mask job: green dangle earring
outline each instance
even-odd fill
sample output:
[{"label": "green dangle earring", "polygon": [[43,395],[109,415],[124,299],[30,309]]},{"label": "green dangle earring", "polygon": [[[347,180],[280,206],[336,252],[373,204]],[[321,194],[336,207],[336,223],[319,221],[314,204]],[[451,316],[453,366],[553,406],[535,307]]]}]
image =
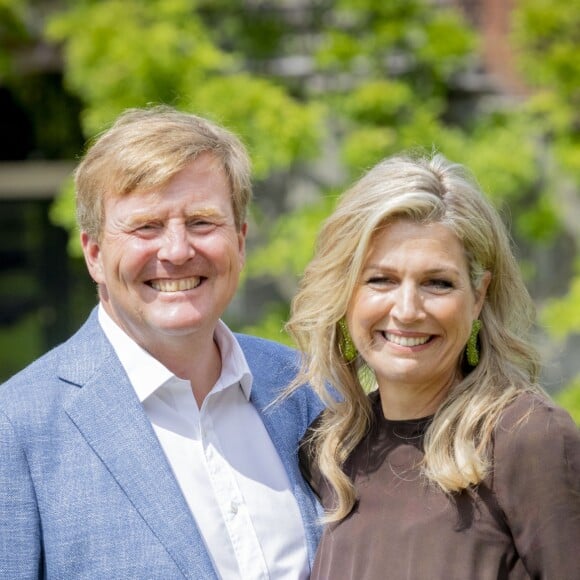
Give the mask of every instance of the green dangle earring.
[{"label": "green dangle earring", "polygon": [[477,342],[478,335],[482,325],[481,321],[477,319],[473,321],[471,332],[466,346],[466,355],[467,361],[471,367],[476,367],[479,362],[479,352]]},{"label": "green dangle earring", "polygon": [[350,363],[355,359],[357,355],[357,351],[355,346],[350,335],[346,322],[344,318],[341,318],[338,323],[341,332],[341,336],[339,342],[339,349],[346,362]]}]

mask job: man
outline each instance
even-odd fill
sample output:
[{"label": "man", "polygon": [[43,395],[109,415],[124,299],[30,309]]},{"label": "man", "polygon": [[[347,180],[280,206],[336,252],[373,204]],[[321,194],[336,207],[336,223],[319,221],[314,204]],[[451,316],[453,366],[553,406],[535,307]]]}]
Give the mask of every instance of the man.
[{"label": "man", "polygon": [[305,429],[321,410],[321,403],[305,388],[277,403],[275,399],[296,374],[294,352],[279,345],[255,338],[233,335],[220,318],[235,293],[244,260],[247,206],[251,195],[249,162],[244,148],[232,134],[206,120],[165,107],[128,111],[91,146],[76,172],[77,213],[86,265],[98,287],[99,305],[75,335],[0,387],[0,577],[12,580],[23,578],[101,579],[246,578],[307,578],[318,539],[319,507],[298,471],[297,448]]}]

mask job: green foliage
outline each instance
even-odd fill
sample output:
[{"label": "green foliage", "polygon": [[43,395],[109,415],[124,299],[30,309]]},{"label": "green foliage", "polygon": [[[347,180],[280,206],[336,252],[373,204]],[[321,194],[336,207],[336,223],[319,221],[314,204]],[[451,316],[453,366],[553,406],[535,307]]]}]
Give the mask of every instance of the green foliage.
[{"label": "green foliage", "polygon": [[336,24],[322,32],[317,58],[322,72],[329,71],[340,73],[346,82],[330,86],[322,96],[335,114],[334,123],[341,128],[342,159],[354,178],[382,158],[399,150],[418,147],[445,150],[448,143],[458,141],[454,129],[442,122],[450,78],[469,62],[470,52],[475,45],[475,38],[456,11],[443,10],[421,0],[389,2],[344,0],[338,3],[330,21]]},{"label": "green foliage", "polygon": [[20,319],[18,323],[4,329],[0,334],[0,383],[7,379],[25,366],[30,362],[42,354],[43,347],[39,321],[37,312],[34,314],[30,314]]},{"label": "green foliage", "polygon": [[387,79],[373,79],[368,82],[361,84],[346,97],[344,108],[346,114],[352,119],[358,122],[392,124],[401,116],[408,117],[411,113],[415,103],[412,90],[409,84],[400,81]]},{"label": "green foliage", "polygon": [[520,0],[513,21],[514,39],[523,49],[520,56],[522,68],[528,80],[535,85],[544,87],[549,86],[566,101],[577,100],[580,96],[578,92],[580,85],[580,61],[578,53],[578,30],[580,30],[580,0]]},{"label": "green foliage", "polygon": [[557,233],[561,231],[561,226],[556,207],[554,205],[554,200],[544,193],[539,198],[534,206],[530,209],[524,209],[518,214],[516,222],[517,228],[520,233],[529,239],[538,242],[549,242],[554,239]]},{"label": "green foliage", "polygon": [[[328,30],[328,41],[322,43],[319,62],[327,64],[357,65],[365,61],[369,62],[377,73],[384,69],[385,61],[399,56],[404,67],[415,72],[424,81],[433,81],[440,86],[463,64],[465,56],[473,50],[475,37],[465,24],[457,10],[435,7],[422,0],[391,0],[387,2],[380,0],[345,0],[336,3],[336,14],[334,19],[338,28],[342,24],[343,30]],[[431,90],[435,85],[431,82],[427,82]]]},{"label": "green foliage", "polygon": [[[580,183],[580,64],[578,45],[580,25],[580,0],[519,0],[513,19],[514,41],[519,49],[521,68],[528,82],[534,86],[535,93],[525,108],[530,124],[536,126],[541,135],[549,168],[545,175],[544,192],[539,198],[534,215],[526,221],[533,235],[540,237],[554,227],[555,218],[554,193],[573,184],[576,202],[571,208],[580,214],[580,197],[577,193]],[[580,274],[572,280],[568,294],[561,299],[550,299],[542,314],[542,320],[554,337],[563,338],[568,334],[580,332]]]},{"label": "green foliage", "polygon": [[563,407],[569,412],[576,423],[580,426],[580,376],[578,376],[565,388],[558,393],[555,398],[557,403]]},{"label": "green foliage", "polygon": [[[277,278],[288,277],[294,281],[300,276],[313,253],[315,240],[322,220],[329,214],[336,200],[335,195],[329,194],[318,203],[306,206],[294,212],[282,215],[274,224],[270,231],[270,243],[260,246],[251,253],[246,263],[245,276],[250,278],[265,276]],[[295,284],[291,284],[291,291],[288,297],[292,296]]]},{"label": "green foliage", "polygon": [[366,126],[362,125],[352,130],[344,139],[342,147],[342,158],[346,166],[350,168],[353,174],[362,173],[362,171],[371,167],[379,160],[388,154],[396,150],[398,141],[396,129],[388,127]]},{"label": "green foliage", "polygon": [[580,62],[578,44],[578,30],[580,30],[580,0],[520,0],[518,7],[514,14],[514,40],[521,49],[519,61],[527,80],[541,91],[531,103],[531,114],[535,113],[535,119],[546,126],[549,137],[553,142],[555,154],[565,170],[571,173],[580,184]]},{"label": "green foliage", "polygon": [[504,205],[513,207],[530,196],[538,177],[537,151],[533,137],[529,130],[527,119],[512,111],[505,113],[498,113],[476,120],[470,134],[465,135],[460,150],[455,152],[453,157],[471,169],[483,188],[497,205]]},{"label": "green foliage", "polygon": [[24,24],[24,17],[26,5],[24,0],[0,0],[0,77],[3,77],[14,74],[12,63],[8,49],[14,49],[14,47],[19,46],[28,40],[29,35]]},{"label": "green foliage", "polygon": [[279,303],[274,303],[266,306],[264,315],[257,325],[247,325],[242,328],[240,332],[261,337],[291,346],[295,346],[288,334],[284,329],[284,323],[288,320],[289,312],[287,305]]},{"label": "green foliage", "polygon": [[580,334],[580,275],[577,275],[573,280],[566,296],[559,299],[550,299],[541,312],[541,317],[542,321],[553,336],[560,339],[564,339],[568,334]]},{"label": "green foliage", "polygon": [[[321,119],[323,115],[323,108],[314,104],[301,104],[294,100],[280,87],[264,79],[251,77],[247,74],[236,74],[229,76],[209,79],[202,85],[189,92],[189,101],[182,100],[185,108],[194,112],[201,112],[236,131],[241,135],[252,153],[254,174],[255,178],[264,178],[274,170],[287,168],[298,159],[308,159],[316,156],[321,135]],[[235,98],[224,98],[224,95],[235,95]]]},{"label": "green foliage", "polygon": [[465,66],[465,56],[473,53],[476,46],[476,40],[472,32],[467,28],[456,10],[446,9],[439,9],[433,15],[430,21],[426,24],[421,44],[417,47],[417,55],[420,62],[433,71],[433,75],[442,83],[450,79],[460,69]]},{"label": "green foliage", "polygon": [[72,178],[63,185],[61,193],[55,200],[50,209],[50,217],[53,223],[61,227],[70,232],[68,243],[68,249],[71,256],[77,258],[82,256],[82,250],[79,237],[76,233],[78,233],[77,229],[76,216],[74,185]]},{"label": "green foliage", "polygon": [[355,37],[346,31],[331,29],[326,32],[324,40],[316,53],[317,64],[323,69],[348,69],[355,58],[361,51],[359,40]]},{"label": "green foliage", "polygon": [[101,129],[124,108],[144,105],[150,102],[175,103],[190,83],[201,83],[208,72],[222,70],[229,65],[226,55],[212,44],[205,29],[194,11],[195,2],[188,0],[153,0],[146,2],[135,0],[106,0],[98,2],[79,2],[69,9],[54,16],[49,22],[47,29],[49,38],[63,42],[67,60],[66,77],[71,90],[80,96],[86,104],[83,120],[88,136]]},{"label": "green foliage", "polygon": [[236,130],[247,144],[254,160],[256,177],[264,177],[273,170],[287,167],[298,158],[315,155],[320,134],[321,107],[299,103],[272,80],[240,72],[243,55],[223,49],[215,43],[212,35],[197,11],[197,2],[193,0],[103,0],[96,2],[80,2],[70,9],[54,16],[46,27],[50,38],[64,43],[66,59],[66,79],[71,89],[84,100],[83,123],[87,135],[92,136],[106,126],[125,108],[163,102],[212,118]]}]

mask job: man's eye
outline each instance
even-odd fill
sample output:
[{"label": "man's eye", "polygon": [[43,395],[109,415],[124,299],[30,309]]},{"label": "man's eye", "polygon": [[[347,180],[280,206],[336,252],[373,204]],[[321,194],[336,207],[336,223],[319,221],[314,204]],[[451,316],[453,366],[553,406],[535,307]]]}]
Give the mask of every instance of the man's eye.
[{"label": "man's eye", "polygon": [[202,233],[208,233],[213,230],[217,226],[214,222],[207,220],[203,220],[198,219],[187,222],[187,228],[193,232]]},{"label": "man's eye", "polygon": [[140,224],[134,229],[137,231],[142,231],[144,232],[153,230],[158,228],[159,224],[152,222],[148,222]]},{"label": "man's eye", "polygon": [[211,221],[200,219],[194,219],[196,220],[191,220],[187,222],[187,226],[190,228],[196,229],[200,229],[212,227],[214,225]]}]

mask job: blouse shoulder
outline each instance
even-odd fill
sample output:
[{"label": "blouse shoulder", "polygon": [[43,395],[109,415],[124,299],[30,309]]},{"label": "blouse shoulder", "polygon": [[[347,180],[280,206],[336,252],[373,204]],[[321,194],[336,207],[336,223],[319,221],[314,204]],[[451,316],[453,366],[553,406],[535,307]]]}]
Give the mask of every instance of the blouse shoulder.
[{"label": "blouse shoulder", "polygon": [[567,411],[557,405],[547,397],[533,393],[522,393],[505,409],[494,432],[494,464],[509,456],[516,465],[520,462],[530,463],[535,456],[538,461],[552,461],[557,457],[565,461],[567,466],[580,473],[580,431]]},{"label": "blouse shoulder", "polygon": [[580,431],[568,413],[548,399],[538,394],[526,393],[518,396],[504,411],[494,433],[492,470],[490,477],[495,495],[510,527],[516,547],[531,577],[573,578],[572,572],[576,567],[574,546],[580,534]]},{"label": "blouse shoulder", "polygon": [[[567,411],[557,405],[546,396],[534,393],[522,393],[505,409],[501,416],[495,431],[495,440],[500,443],[506,436],[510,442],[510,448],[516,442],[526,445],[538,444],[542,447],[555,439],[561,443],[568,443],[574,446],[580,442],[580,431]],[[552,439],[547,439],[547,435],[551,435]]]}]

